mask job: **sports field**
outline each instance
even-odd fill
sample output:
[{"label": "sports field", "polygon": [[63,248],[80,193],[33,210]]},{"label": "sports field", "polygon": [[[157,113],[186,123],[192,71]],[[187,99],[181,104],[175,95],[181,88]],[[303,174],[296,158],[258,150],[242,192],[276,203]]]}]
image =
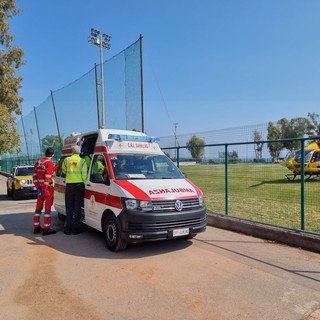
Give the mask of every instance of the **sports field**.
[{"label": "sports field", "polygon": [[[300,177],[298,177],[293,181],[288,180],[285,175],[291,172],[286,167],[280,164],[266,163],[237,163],[228,165],[228,177],[227,181],[228,203],[228,213],[229,215],[296,229],[300,229],[304,226],[304,231],[316,232],[320,232],[320,179],[316,177],[304,182],[304,197],[300,197],[302,188]],[[192,181],[201,188],[205,195],[205,201],[208,210],[218,213],[226,214],[226,193],[225,164],[197,164],[199,165],[187,166],[180,165],[180,168],[188,177]],[[301,223],[304,217],[304,224]]]}]

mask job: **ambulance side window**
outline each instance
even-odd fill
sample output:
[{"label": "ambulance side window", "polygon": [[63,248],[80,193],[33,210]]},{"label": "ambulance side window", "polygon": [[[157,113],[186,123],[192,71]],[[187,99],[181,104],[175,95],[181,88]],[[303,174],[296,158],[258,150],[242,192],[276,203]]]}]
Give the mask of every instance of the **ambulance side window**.
[{"label": "ambulance side window", "polygon": [[90,181],[96,183],[103,183],[109,185],[110,183],[109,177],[108,170],[104,156],[101,154],[96,154],[93,156],[90,174]]}]

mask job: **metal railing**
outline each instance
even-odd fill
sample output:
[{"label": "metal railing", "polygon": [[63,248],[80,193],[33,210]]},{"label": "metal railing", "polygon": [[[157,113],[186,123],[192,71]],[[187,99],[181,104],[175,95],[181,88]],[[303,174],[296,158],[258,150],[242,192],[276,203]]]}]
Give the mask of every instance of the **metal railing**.
[{"label": "metal railing", "polygon": [[[179,168],[187,174],[188,178],[200,187],[204,193],[207,209],[213,212],[248,219],[259,222],[310,232],[320,233],[320,197],[319,193],[320,181],[320,162],[315,166],[314,172],[310,174],[310,162],[303,151],[308,141],[320,140],[317,136],[312,138],[286,139],[263,141],[258,141],[266,149],[260,151],[265,157],[255,158],[255,147],[258,142],[242,142],[198,145],[197,147],[204,149],[204,157],[196,159],[191,158],[190,153],[187,146],[182,146],[162,148],[169,156],[173,155]],[[287,160],[284,156],[273,160],[268,153],[268,147],[272,142],[281,144],[285,142],[298,142],[300,146],[299,150],[301,161],[295,166],[296,173],[291,172],[287,167]]]}]

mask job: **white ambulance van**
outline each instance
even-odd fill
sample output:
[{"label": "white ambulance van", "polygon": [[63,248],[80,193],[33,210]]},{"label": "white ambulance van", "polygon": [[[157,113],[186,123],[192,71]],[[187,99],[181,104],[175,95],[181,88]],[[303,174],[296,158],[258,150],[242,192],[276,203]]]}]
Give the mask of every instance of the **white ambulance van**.
[{"label": "white ambulance van", "polygon": [[128,243],[178,238],[178,237],[193,238],[197,233],[205,231],[207,220],[206,210],[202,191],[183,175],[173,162],[165,155],[154,138],[140,132],[123,130],[99,129],[99,130],[66,138],[56,176],[54,191],[54,207],[62,221],[65,217],[65,178],[62,172],[61,167],[64,158],[71,155],[71,147],[76,144],[81,146],[81,156],[89,158],[88,178],[85,184],[85,194],[82,217],[82,223],[103,232],[108,250],[117,251],[125,249]]}]

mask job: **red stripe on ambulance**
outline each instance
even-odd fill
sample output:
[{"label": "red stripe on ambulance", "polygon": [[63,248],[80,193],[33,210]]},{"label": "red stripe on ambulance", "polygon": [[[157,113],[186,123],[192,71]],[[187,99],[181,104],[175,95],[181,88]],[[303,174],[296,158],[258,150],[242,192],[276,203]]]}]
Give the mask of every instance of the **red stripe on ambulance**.
[{"label": "red stripe on ambulance", "polygon": [[85,198],[89,200],[90,200],[92,195],[93,195],[96,202],[101,204],[105,204],[105,205],[120,209],[122,208],[121,199],[120,197],[111,195],[107,195],[103,193],[98,192],[89,190],[86,190],[85,193]]},{"label": "red stripe on ambulance", "polygon": [[201,190],[193,183],[188,179],[186,177],[186,181],[187,181],[192,185],[196,192],[198,197],[199,197],[203,194]]},{"label": "red stripe on ambulance", "polygon": [[146,199],[144,200],[150,199],[150,196],[138,187],[133,184],[129,181],[125,180],[119,180],[114,182],[117,184],[128,192],[131,193],[134,198],[139,199]]}]

